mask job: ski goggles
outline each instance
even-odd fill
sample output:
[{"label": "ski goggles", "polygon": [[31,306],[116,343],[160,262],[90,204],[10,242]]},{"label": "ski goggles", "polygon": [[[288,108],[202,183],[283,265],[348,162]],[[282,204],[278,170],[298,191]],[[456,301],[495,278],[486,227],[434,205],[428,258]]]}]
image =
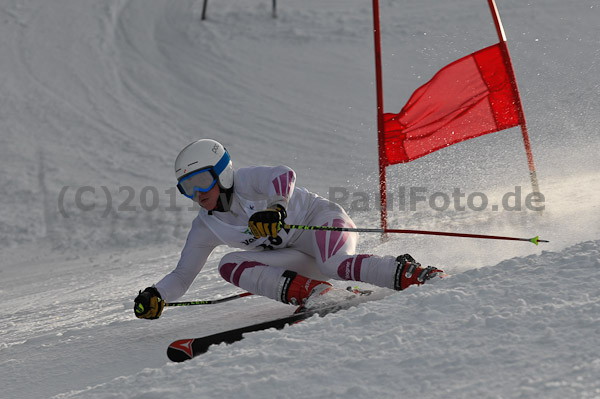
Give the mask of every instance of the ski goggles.
[{"label": "ski goggles", "polygon": [[196,192],[208,192],[214,187],[218,180],[218,176],[226,168],[230,161],[229,153],[225,152],[223,156],[216,165],[197,170],[186,175],[179,179],[177,186],[181,194],[191,199],[193,199]]}]

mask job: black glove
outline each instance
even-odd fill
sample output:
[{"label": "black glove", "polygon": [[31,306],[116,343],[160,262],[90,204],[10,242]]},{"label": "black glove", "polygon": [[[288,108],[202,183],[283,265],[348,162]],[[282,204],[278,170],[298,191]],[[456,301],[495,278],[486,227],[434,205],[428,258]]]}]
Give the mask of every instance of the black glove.
[{"label": "black glove", "polygon": [[158,291],[155,287],[147,287],[144,291],[140,291],[138,296],[135,299],[134,312],[137,318],[152,319],[158,319],[163,311],[165,304]]},{"label": "black glove", "polygon": [[270,237],[276,238],[278,231],[282,228],[281,223],[282,224],[287,215],[285,208],[281,205],[277,204],[273,208],[269,208],[263,211],[256,212],[250,217],[248,225],[255,238],[272,236]]}]

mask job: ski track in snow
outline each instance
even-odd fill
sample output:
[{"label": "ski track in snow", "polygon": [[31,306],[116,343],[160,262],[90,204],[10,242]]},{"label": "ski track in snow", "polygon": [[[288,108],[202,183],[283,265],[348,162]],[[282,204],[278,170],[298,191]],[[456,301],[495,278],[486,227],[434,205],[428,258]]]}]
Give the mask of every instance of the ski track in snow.
[{"label": "ski track in snow", "polygon": [[[436,211],[423,202],[404,212],[397,196],[390,214],[390,227],[543,238],[551,241],[538,247],[525,243],[402,235],[382,243],[376,235],[361,234],[359,251],[380,254],[410,253],[423,263],[442,266],[451,277],[320,319],[314,318],[281,331],[264,331],[248,335],[242,342],[212,348],[203,356],[182,364],[167,363],[166,346],[175,339],[204,335],[288,314],[292,308],[258,296],[217,305],[169,309],[156,321],[136,320],[131,312],[136,291],[156,282],[174,267],[195,210],[173,191],[172,161],[182,147],[198,137],[212,137],[225,143],[237,166],[284,163],[298,171],[298,184],[325,196],[343,187],[350,195],[340,199],[359,227],[377,227],[377,160],[371,5],[360,1],[278,1],[278,19],[270,18],[270,1],[229,0],[209,3],[208,21],[200,22],[202,1],[90,0],[6,1],[0,7],[0,185],[5,188],[0,195],[0,381],[3,398],[61,398],[301,397],[544,398],[600,398],[600,211],[600,165],[597,159],[600,96],[595,78],[600,75],[597,23],[600,11],[597,1],[498,0],[521,92],[546,209],[540,214],[530,211]],[[385,111],[398,112],[413,91],[444,65],[497,41],[486,1],[454,0],[449,2],[381,0]],[[493,206],[517,186],[528,194],[527,162],[518,128],[461,143],[405,165],[387,168],[390,193],[414,186],[450,195],[457,186],[465,193],[484,192]],[[219,278],[216,268],[227,248],[218,248],[183,299],[213,299],[240,291]]]}]

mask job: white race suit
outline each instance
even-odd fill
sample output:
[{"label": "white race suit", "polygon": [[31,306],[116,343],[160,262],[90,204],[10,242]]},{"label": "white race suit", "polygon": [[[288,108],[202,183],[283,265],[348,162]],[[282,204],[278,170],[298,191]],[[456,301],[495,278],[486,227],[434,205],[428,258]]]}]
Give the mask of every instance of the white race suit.
[{"label": "white race suit", "polygon": [[254,238],[248,227],[249,216],[256,212],[278,203],[288,211],[285,224],[345,227],[355,227],[351,219],[340,206],[302,188],[295,187],[296,174],[287,166],[270,167],[260,166],[238,169],[234,173],[234,183],[230,211],[222,212],[201,210],[194,220],[176,268],[155,285],[164,300],[168,302],[180,298],[188,289],[215,247],[222,245],[243,249],[226,255],[219,262],[219,272],[225,280],[254,294],[278,299],[278,288],[284,271],[290,270],[307,277],[323,280],[331,279],[360,281],[383,287],[393,288],[396,269],[395,256],[379,256],[354,253],[359,235],[354,232],[299,230],[280,231],[277,238]]}]

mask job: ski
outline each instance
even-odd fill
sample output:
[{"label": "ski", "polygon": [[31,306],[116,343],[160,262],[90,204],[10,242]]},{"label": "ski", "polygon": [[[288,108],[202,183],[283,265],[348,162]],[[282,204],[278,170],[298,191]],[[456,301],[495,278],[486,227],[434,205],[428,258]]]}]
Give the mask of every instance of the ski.
[{"label": "ski", "polygon": [[[361,302],[352,301],[353,297],[348,300],[343,300],[336,303],[316,308],[307,309],[301,307],[293,314],[288,316],[222,332],[198,338],[184,339],[177,340],[171,343],[167,349],[167,355],[170,360],[174,362],[182,362],[191,359],[208,351],[210,346],[224,343],[229,344],[240,341],[244,338],[244,334],[274,328],[279,330],[285,327],[317,315],[321,317],[326,315],[332,313],[355,306]],[[352,292],[357,297],[370,295],[372,291],[348,287],[348,291]]]}]

